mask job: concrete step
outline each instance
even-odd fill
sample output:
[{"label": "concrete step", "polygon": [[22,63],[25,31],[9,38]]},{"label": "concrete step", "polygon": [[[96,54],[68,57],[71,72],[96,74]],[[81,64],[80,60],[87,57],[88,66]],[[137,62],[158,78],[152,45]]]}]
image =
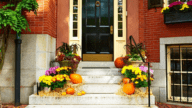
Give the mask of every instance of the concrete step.
[{"label": "concrete step", "polygon": [[147,106],[149,105],[29,105],[24,108],[158,108],[156,105],[152,105],[149,107]]},{"label": "concrete step", "polygon": [[92,94],[97,93],[100,94],[98,93],[102,94],[107,93],[108,94],[113,93],[117,93],[120,87],[120,85],[116,84],[86,84],[81,87],[83,91],[84,90],[87,94]]},{"label": "concrete step", "polygon": [[124,75],[120,76],[82,76],[82,77],[87,85],[88,84],[92,83],[93,85],[93,83],[96,84],[101,83],[101,84],[105,83],[106,84],[110,84],[115,83],[113,84],[117,83],[116,84],[120,82],[122,80],[123,76]]},{"label": "concrete step", "polygon": [[87,61],[81,61],[78,65],[78,67],[81,67],[79,68],[84,67],[111,67],[115,68],[114,62],[113,61],[109,62],[102,62],[100,61],[96,62],[98,61],[93,62]]},{"label": "concrete step", "polygon": [[117,68],[103,69],[86,69],[78,68],[76,73],[81,75],[84,76],[95,76],[93,75],[98,76],[113,76],[111,75],[116,76],[121,76],[122,74],[121,73],[121,69]]},{"label": "concrete step", "polygon": [[[121,96],[114,94],[87,94],[82,96],[78,96],[62,97],[57,97],[45,96],[41,97],[33,94],[29,96],[29,105],[148,105],[148,98],[146,97],[143,98],[139,96],[135,97],[135,96],[129,98],[125,96]],[[154,95],[150,95],[151,99],[150,101],[151,105],[155,105],[155,97]]]}]

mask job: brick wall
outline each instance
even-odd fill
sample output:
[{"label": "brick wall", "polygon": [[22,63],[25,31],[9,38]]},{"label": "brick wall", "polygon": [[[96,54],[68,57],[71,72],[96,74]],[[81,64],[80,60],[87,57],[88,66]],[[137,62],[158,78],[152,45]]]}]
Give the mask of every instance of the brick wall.
[{"label": "brick wall", "polygon": [[161,9],[163,8],[157,8],[156,7],[157,11],[153,8],[149,10],[148,9],[148,0],[139,0],[139,40],[140,42],[144,42],[145,41],[147,52],[147,56],[150,62],[160,62],[160,46],[159,44],[160,38],[167,37],[175,37],[188,36],[192,36],[192,23],[169,24],[169,25],[164,24],[164,17],[162,13],[161,15]]},{"label": "brick wall", "polygon": [[[23,30],[22,34],[49,34],[51,36],[56,38],[56,34],[57,20],[56,22],[57,16],[56,12],[57,6],[57,0],[35,0],[38,2],[39,6],[37,13],[37,16],[35,15],[33,11],[29,12],[24,12],[21,14],[25,15],[27,20],[29,24],[29,28],[31,29],[31,32],[27,32]],[[13,34],[17,33],[13,31],[12,31]]]}]

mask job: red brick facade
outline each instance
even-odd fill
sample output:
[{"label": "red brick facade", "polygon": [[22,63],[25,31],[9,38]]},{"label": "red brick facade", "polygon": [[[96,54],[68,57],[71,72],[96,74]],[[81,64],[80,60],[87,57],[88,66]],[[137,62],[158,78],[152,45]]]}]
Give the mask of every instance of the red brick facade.
[{"label": "red brick facade", "polygon": [[192,23],[186,23],[170,24],[168,25],[164,24],[164,16],[161,12],[161,9],[163,8],[157,8],[156,7],[157,11],[153,8],[149,10],[148,9],[148,0],[139,0],[139,40],[140,42],[144,42],[145,41],[146,48],[148,53],[147,52],[147,57],[148,57],[150,62],[160,62],[160,38],[167,37],[175,37],[188,36],[192,36]]}]

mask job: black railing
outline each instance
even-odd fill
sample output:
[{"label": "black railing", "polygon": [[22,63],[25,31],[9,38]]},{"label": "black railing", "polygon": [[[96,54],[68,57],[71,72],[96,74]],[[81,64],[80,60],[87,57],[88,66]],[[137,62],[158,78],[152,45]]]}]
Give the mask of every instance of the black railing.
[{"label": "black railing", "polygon": [[141,60],[145,63],[148,63],[148,105],[150,108],[150,62],[145,62],[145,61],[141,54],[140,50],[139,50],[133,37],[132,38],[132,34],[129,38],[130,39],[130,43],[131,47],[130,51],[132,51],[132,40],[134,43],[136,48],[139,53],[141,58],[143,59]]}]

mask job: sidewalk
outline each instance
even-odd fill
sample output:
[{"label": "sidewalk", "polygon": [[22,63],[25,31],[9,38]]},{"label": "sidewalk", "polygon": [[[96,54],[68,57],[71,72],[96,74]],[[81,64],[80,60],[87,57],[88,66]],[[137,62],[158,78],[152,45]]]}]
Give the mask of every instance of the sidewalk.
[{"label": "sidewalk", "polygon": [[[158,106],[160,108],[192,108],[192,107],[187,107],[175,105],[173,105],[162,103],[156,102],[156,106]],[[22,105],[18,107],[14,107],[14,105],[2,105],[2,108],[24,108],[28,105]]]}]

